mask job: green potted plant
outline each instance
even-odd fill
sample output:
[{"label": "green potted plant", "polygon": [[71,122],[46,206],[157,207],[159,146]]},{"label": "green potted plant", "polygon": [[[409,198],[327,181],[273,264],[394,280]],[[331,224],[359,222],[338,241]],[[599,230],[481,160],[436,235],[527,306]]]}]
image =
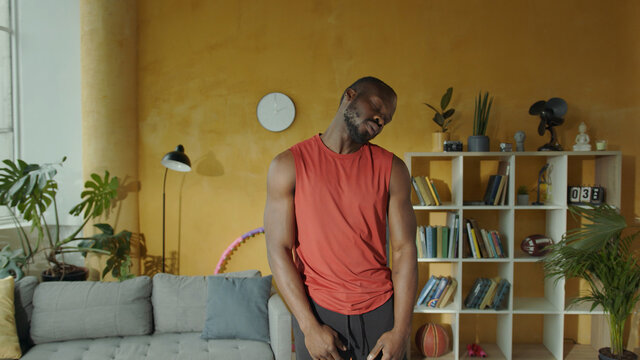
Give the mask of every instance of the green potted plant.
[{"label": "green potted plant", "polygon": [[527,186],[523,185],[522,185],[518,187],[517,192],[517,205],[528,205],[529,203],[529,190]]},{"label": "green potted plant", "polygon": [[[3,160],[4,167],[0,167],[0,204],[7,207],[15,222],[20,239],[25,260],[22,264],[29,264],[38,253],[43,252],[50,267],[42,273],[43,280],[85,280],[87,270],[64,262],[60,257],[67,253],[89,251],[110,254],[107,250],[80,246],[70,244],[74,241],[84,239],[78,236],[87,223],[109,210],[117,194],[119,183],[118,177],[111,177],[106,170],[102,177],[91,173],[91,179],[85,182],[85,188],[81,195],[82,201],[71,210],[70,214],[82,217],[82,223],[73,230],[70,235],[62,238],[56,198],[58,185],[54,178],[58,169],[66,159],[66,156],[60,163],[48,164],[28,164],[21,160],[14,162],[10,160]],[[22,223],[29,223],[35,239],[30,239]],[[49,224],[45,214],[48,210],[52,212],[53,224]]]},{"label": "green potted plant", "polygon": [[490,147],[489,137],[486,135],[486,131],[493,99],[493,97],[489,98],[489,93],[486,91],[483,98],[481,91],[475,101],[474,116],[473,135],[468,137],[468,151],[483,152],[489,151]]},{"label": "green potted plant", "polygon": [[631,315],[635,306],[640,299],[640,266],[633,250],[633,244],[640,231],[637,226],[628,226],[623,216],[612,206],[604,204],[599,206],[569,206],[571,214],[584,221],[581,227],[570,230],[564,235],[561,241],[549,247],[549,253],[543,258],[546,277],[558,280],[562,278],[583,278],[589,285],[589,292],[576,298],[571,303],[589,302],[592,310],[601,305],[610,326],[611,347],[599,349],[599,359],[637,359],[637,355],[623,349],[623,336],[626,319]]},{"label": "green potted plant", "polygon": [[[84,248],[99,249],[108,251],[109,255],[97,254],[106,257],[106,263],[100,277],[104,278],[109,272],[115,278],[121,281],[136,277],[129,272],[131,263],[130,254],[130,246],[132,233],[126,230],[116,233],[111,225],[101,223],[93,225],[101,231],[101,232],[94,235],[89,238],[85,238],[78,247]],[[83,255],[88,256],[87,252],[83,252]]]},{"label": "green potted plant", "polygon": [[23,253],[22,249],[18,249],[12,250],[10,245],[5,245],[0,252],[0,279],[10,276],[12,276],[17,280],[15,281],[19,280],[23,277],[24,273],[21,268],[26,264],[26,259]]},{"label": "green potted plant", "polygon": [[440,104],[440,109],[437,108],[427,103],[423,103],[435,112],[434,116],[432,120],[440,127],[440,131],[432,133],[432,139],[433,151],[443,151],[443,145],[444,141],[449,140],[449,133],[447,133],[448,128],[452,120],[452,116],[455,112],[454,108],[446,109],[449,105],[453,92],[453,88],[449,87],[443,95]]}]

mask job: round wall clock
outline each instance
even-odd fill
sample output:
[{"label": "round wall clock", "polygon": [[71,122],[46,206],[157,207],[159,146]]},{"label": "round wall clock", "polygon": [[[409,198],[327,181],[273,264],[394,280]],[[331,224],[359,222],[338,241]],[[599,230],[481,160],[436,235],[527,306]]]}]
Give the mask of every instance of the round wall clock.
[{"label": "round wall clock", "polygon": [[285,94],[277,92],[273,92],[266,95],[260,100],[257,106],[257,117],[260,124],[267,130],[275,132],[283,131],[291,125],[295,116],[295,106],[291,99]]}]

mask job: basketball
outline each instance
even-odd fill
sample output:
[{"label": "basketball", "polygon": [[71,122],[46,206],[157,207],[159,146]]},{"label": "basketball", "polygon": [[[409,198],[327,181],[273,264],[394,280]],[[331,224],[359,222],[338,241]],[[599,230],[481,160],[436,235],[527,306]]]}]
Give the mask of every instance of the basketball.
[{"label": "basketball", "polygon": [[449,349],[449,338],[447,333],[441,326],[434,323],[426,323],[419,328],[416,334],[415,340],[417,347],[423,356],[430,357],[438,357],[446,353]]}]

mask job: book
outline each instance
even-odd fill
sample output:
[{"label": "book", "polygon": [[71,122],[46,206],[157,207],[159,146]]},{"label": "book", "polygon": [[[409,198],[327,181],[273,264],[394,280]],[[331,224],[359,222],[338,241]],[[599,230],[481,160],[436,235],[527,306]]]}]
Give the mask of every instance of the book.
[{"label": "book", "polygon": [[421,305],[425,300],[428,293],[434,285],[437,279],[435,275],[432,275],[426,283],[425,285],[422,289],[419,295],[417,300],[416,305],[417,306]]},{"label": "book", "polygon": [[483,299],[479,306],[479,309],[484,309],[492,304],[492,301],[494,297],[497,285],[500,280],[500,278],[496,278],[492,279],[489,279],[490,282],[486,294]]},{"label": "book", "polygon": [[435,228],[432,226],[427,226],[425,227],[426,247],[426,257],[429,258],[435,258],[436,253],[435,252],[436,241],[434,232]]},{"label": "book", "polygon": [[503,309],[505,306],[504,302],[508,297],[510,287],[510,283],[506,279],[502,279],[498,285],[496,289],[496,293],[492,302],[490,308],[497,310]]},{"label": "book", "polygon": [[426,203],[424,199],[414,176],[413,178],[412,176],[411,181],[412,185],[419,201],[419,205],[424,206],[426,205]]},{"label": "book", "polygon": [[481,283],[480,288],[476,295],[472,298],[471,305],[470,307],[473,308],[479,309],[479,307],[491,284],[490,280],[485,278],[481,278]]},{"label": "book", "polygon": [[501,200],[503,195],[503,187],[505,186],[506,180],[506,176],[500,175],[500,180],[498,188],[495,196],[494,197],[493,205],[501,205]]},{"label": "book", "polygon": [[500,175],[490,175],[489,179],[485,193],[483,197],[483,201],[485,205],[493,205],[497,191],[500,181]]},{"label": "book", "polygon": [[492,231],[492,239],[493,237],[495,243],[497,243],[497,249],[495,250],[498,250],[500,254],[499,256],[503,258],[507,257],[507,256],[503,248],[502,243],[501,237],[498,231]]},{"label": "book", "polygon": [[471,249],[471,241],[469,238],[469,233],[467,229],[466,222],[466,220],[463,220],[460,231],[461,231],[462,239],[462,257],[466,258],[470,258],[474,257],[472,252]]},{"label": "book", "polygon": [[503,160],[499,162],[498,169],[498,174],[503,175],[505,182],[503,187],[500,201],[500,205],[505,205],[507,201],[508,187],[508,183],[510,167],[510,163],[505,160]]},{"label": "book", "polygon": [[441,280],[440,280],[432,298],[428,301],[427,306],[435,308],[438,301],[442,295],[445,289],[449,282],[449,278],[447,277],[442,277]]},{"label": "book", "polygon": [[416,236],[415,240],[416,250],[417,257],[420,258],[424,257],[422,252],[421,243],[420,227],[418,226],[416,229]]},{"label": "book", "polygon": [[426,179],[432,190],[436,200],[437,205],[441,205],[442,203],[441,198],[440,200],[439,194],[435,185],[435,184],[431,178],[426,177]]},{"label": "book", "polygon": [[442,245],[441,258],[445,258],[449,257],[448,253],[449,249],[449,234],[450,230],[448,226],[442,226]]},{"label": "book", "polygon": [[431,195],[434,200],[436,206],[440,205],[439,199],[438,196],[437,196],[432,183],[427,176],[424,178],[428,189],[429,190]]},{"label": "book", "polygon": [[448,285],[440,299],[436,305],[436,307],[441,308],[447,306],[449,302],[450,304],[450,300],[453,300],[455,292],[457,285],[457,280],[454,278],[450,278],[449,284]]},{"label": "book", "polygon": [[444,277],[436,277],[436,281],[429,291],[423,303],[423,305],[428,306],[428,302],[433,299],[435,292],[443,278]]},{"label": "book", "polygon": [[456,236],[456,222],[458,215],[455,213],[448,212],[446,216],[446,220],[449,231],[447,255],[446,257],[451,258],[455,258],[455,244],[457,239]]},{"label": "book", "polygon": [[488,254],[481,236],[480,229],[479,225],[475,219],[472,218],[468,220],[471,222],[472,234],[474,238],[474,242],[479,250],[478,254],[479,254],[478,258],[487,258],[491,257]]},{"label": "book", "polygon": [[486,247],[490,255],[490,257],[496,258],[498,257],[492,239],[490,239],[486,230],[485,229],[481,229],[481,234]]},{"label": "book", "polygon": [[477,278],[471,287],[471,288],[464,301],[464,303],[465,307],[470,308],[471,306],[474,295],[478,295],[477,294],[481,289],[481,278]]},{"label": "book", "polygon": [[443,227],[441,226],[436,226],[436,256],[434,257],[441,258],[442,258],[442,250],[444,245],[443,242]]},{"label": "book", "polygon": [[425,179],[421,176],[416,176],[415,179],[420,192],[426,205],[429,206],[435,205],[435,202],[431,195],[426,183]]},{"label": "book", "polygon": [[480,258],[480,251],[476,242],[471,223],[467,218],[465,221],[467,230],[467,234],[470,251],[474,259],[475,258]]}]

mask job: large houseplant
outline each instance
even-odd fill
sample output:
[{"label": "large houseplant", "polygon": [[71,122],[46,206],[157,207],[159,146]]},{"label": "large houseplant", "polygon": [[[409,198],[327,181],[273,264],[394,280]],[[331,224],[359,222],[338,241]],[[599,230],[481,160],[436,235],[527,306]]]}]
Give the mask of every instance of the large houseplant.
[{"label": "large houseplant", "polygon": [[455,112],[454,108],[447,109],[449,105],[453,92],[453,88],[449,87],[445,92],[441,98],[440,105],[440,109],[427,103],[423,103],[435,112],[434,116],[432,120],[440,127],[440,131],[433,133],[432,135],[433,151],[443,151],[443,142],[449,139],[449,133],[447,133],[450,124],[452,120],[452,116]]},{"label": "large houseplant", "polygon": [[586,280],[589,286],[589,292],[574,299],[573,302],[591,302],[591,310],[600,305],[603,309],[610,325],[611,347],[600,349],[600,359],[624,359],[633,359],[633,353],[623,349],[623,337],[625,322],[640,299],[640,266],[633,250],[633,244],[640,231],[634,226],[628,226],[623,216],[612,206],[604,204],[599,206],[576,207],[572,206],[568,209],[577,218],[585,220],[581,227],[570,230],[564,235],[562,241],[550,246],[550,251],[544,259],[545,276],[556,279],[565,278],[578,278]]},{"label": "large houseplant", "polygon": [[[15,222],[24,254],[18,266],[30,263],[38,253],[43,252],[50,267],[43,272],[43,278],[63,279],[78,271],[77,267],[65,263],[62,259],[65,253],[90,251],[107,254],[111,253],[107,250],[71,244],[76,240],[90,239],[79,235],[88,222],[99,217],[110,209],[116,197],[119,181],[117,177],[111,177],[107,170],[103,176],[91,173],[91,179],[85,182],[85,188],[81,195],[82,201],[70,210],[70,214],[82,217],[82,223],[73,229],[70,235],[62,237],[56,197],[58,190],[58,184],[54,178],[58,169],[66,159],[66,156],[60,163],[48,164],[28,164],[21,160],[14,162],[10,160],[3,160],[4,166],[0,167],[0,204],[7,207]],[[36,232],[31,238],[22,223],[28,223],[31,227],[30,232]],[[50,212],[52,219],[46,216]],[[47,221],[54,221],[50,225]]]},{"label": "large houseplant", "polygon": [[473,135],[468,138],[468,147],[469,151],[477,151],[482,152],[489,151],[490,147],[489,138],[486,134],[486,131],[493,99],[493,97],[489,98],[489,93],[486,91],[483,97],[481,92],[475,100],[474,116]]}]

